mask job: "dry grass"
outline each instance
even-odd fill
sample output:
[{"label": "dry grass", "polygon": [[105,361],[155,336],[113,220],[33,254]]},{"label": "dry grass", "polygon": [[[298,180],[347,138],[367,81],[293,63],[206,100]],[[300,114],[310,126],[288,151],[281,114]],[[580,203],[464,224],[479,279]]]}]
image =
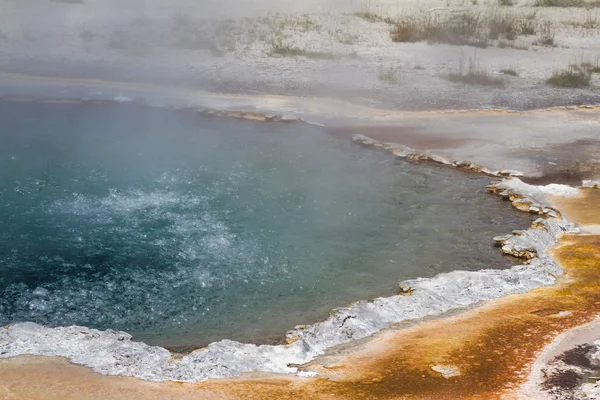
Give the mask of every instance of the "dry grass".
[{"label": "dry grass", "polygon": [[529,45],[528,43],[524,42],[518,42],[514,41],[512,42],[502,40],[498,40],[496,44],[497,48],[511,48],[519,50],[528,50],[530,46]]},{"label": "dry grass", "polygon": [[329,60],[338,58],[333,54],[324,52],[312,51],[295,47],[289,45],[275,44],[271,49],[268,56],[293,57],[305,57],[311,59],[329,59]]},{"label": "dry grass", "polygon": [[591,77],[591,72],[583,65],[572,65],[561,71],[555,71],[552,75],[546,82],[549,86],[568,88],[583,88],[590,85]]},{"label": "dry grass", "polygon": [[504,68],[506,69],[501,69],[500,72],[505,75],[516,76],[514,77],[518,76],[518,74],[515,69],[509,68]]},{"label": "dry grass", "polygon": [[397,20],[391,31],[391,37],[394,42],[409,42],[426,41],[430,43],[441,43],[455,45],[467,45],[484,48],[498,40],[513,41],[520,36],[533,35],[537,33],[536,15],[518,16],[512,13],[495,10],[488,13],[481,13],[470,11],[458,14],[447,15],[425,15],[414,17],[405,17]]},{"label": "dry grass", "polygon": [[378,76],[379,80],[383,82],[395,84],[398,83],[398,78],[394,70],[390,68],[390,69],[380,71]]},{"label": "dry grass", "polygon": [[596,29],[600,28],[600,21],[595,17],[590,16],[592,15],[588,15],[584,21],[577,20],[569,22],[568,21],[568,25],[570,25],[574,27],[586,29]]},{"label": "dry grass", "polygon": [[539,25],[539,37],[534,43],[541,46],[556,47],[555,36],[555,30],[553,25],[551,21],[545,21]]},{"label": "dry grass", "polygon": [[585,70],[586,71],[590,74],[596,73],[600,73],[600,56],[596,56],[595,62],[593,63],[589,61],[584,61],[583,56],[582,54],[581,60],[577,63],[571,64],[569,68]]},{"label": "dry grass", "polygon": [[470,58],[467,69],[465,66],[464,59],[461,58],[458,72],[451,73],[447,75],[447,79],[452,82],[468,84],[469,85],[476,85],[496,87],[504,87],[504,81],[503,79],[491,76],[484,70],[479,67],[474,58]]},{"label": "dry grass", "polygon": [[468,12],[463,14],[455,14],[449,17],[426,15],[422,17],[408,17],[400,19],[396,22],[391,32],[391,37],[394,42],[409,42],[426,41],[432,43],[442,43],[458,45],[473,45],[479,47],[487,47],[487,41],[480,28],[481,24],[481,14]]},{"label": "dry grass", "polygon": [[325,28],[318,23],[315,19],[308,14],[296,15],[290,15],[274,12],[269,12],[264,16],[257,19],[257,23],[268,26],[276,30],[280,30],[290,29],[296,31],[306,32],[313,31],[320,32]]},{"label": "dry grass", "polygon": [[355,16],[365,20],[369,22],[382,22],[390,24],[394,24],[395,22],[392,18],[388,17],[383,17],[375,13],[368,11],[361,11],[353,14]]},{"label": "dry grass", "polygon": [[593,0],[589,1],[583,0],[536,0],[534,4],[535,7],[558,7],[567,8],[571,7],[580,8],[595,8],[600,7],[600,0]]}]

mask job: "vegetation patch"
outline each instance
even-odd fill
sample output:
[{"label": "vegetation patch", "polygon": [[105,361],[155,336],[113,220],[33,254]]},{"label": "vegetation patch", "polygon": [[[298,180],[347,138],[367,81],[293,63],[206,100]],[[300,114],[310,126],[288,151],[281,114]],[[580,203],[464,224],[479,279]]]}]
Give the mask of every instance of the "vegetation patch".
[{"label": "vegetation patch", "polygon": [[291,57],[304,57],[312,59],[336,59],[337,57],[333,54],[324,52],[312,51],[295,47],[288,45],[284,45],[278,44],[274,45],[269,53],[270,56]]},{"label": "vegetation patch", "polygon": [[484,70],[478,66],[473,58],[470,58],[468,68],[465,68],[464,61],[465,60],[461,59],[458,72],[451,73],[447,75],[447,79],[452,82],[461,83],[472,85],[476,85],[498,87],[504,86],[504,81],[500,78],[491,76]]},{"label": "vegetation patch", "polygon": [[586,71],[591,74],[594,73],[600,73],[600,57],[596,57],[596,61],[594,65],[590,62],[581,60],[578,64],[572,64],[571,63],[570,68],[575,69],[580,69]]},{"label": "vegetation patch", "polygon": [[369,22],[382,22],[390,24],[394,24],[395,22],[392,18],[388,17],[383,17],[375,13],[368,11],[361,11],[353,14],[355,16],[365,20]]},{"label": "vegetation patch", "polygon": [[590,85],[591,77],[591,71],[580,65],[571,65],[567,69],[560,71],[555,71],[550,78],[547,79],[546,83],[553,87],[576,88],[583,88]]},{"label": "vegetation patch", "polygon": [[597,18],[593,17],[589,14],[586,19],[583,21],[574,20],[576,21],[567,22],[569,23],[567,24],[577,28],[588,29],[596,29],[600,28],[600,23]]},{"label": "vegetation patch", "polygon": [[600,7],[600,0],[565,0],[536,0],[534,4],[535,7],[561,7],[566,8],[570,7],[583,8],[595,8]]},{"label": "vegetation patch", "polygon": [[518,74],[515,69],[509,68],[504,68],[506,69],[501,69],[500,71],[503,75],[518,76]]},{"label": "vegetation patch", "polygon": [[556,47],[555,36],[555,30],[552,23],[549,20],[539,25],[539,34],[538,38],[535,42],[535,44],[542,46],[552,47]]},{"label": "vegetation patch", "polygon": [[388,83],[392,83],[394,84],[398,83],[398,78],[394,70],[390,68],[390,69],[385,70],[381,70],[378,77],[380,81]]},{"label": "vegetation patch", "polygon": [[444,15],[433,15],[428,14],[414,17],[404,17],[397,20],[390,32],[392,40],[396,42],[411,42],[426,41],[430,43],[439,43],[455,45],[467,45],[484,48],[498,40],[513,41],[520,36],[533,35],[537,34],[537,25],[535,13],[525,16],[517,16],[512,13],[495,10],[487,14],[469,11],[448,16]]}]

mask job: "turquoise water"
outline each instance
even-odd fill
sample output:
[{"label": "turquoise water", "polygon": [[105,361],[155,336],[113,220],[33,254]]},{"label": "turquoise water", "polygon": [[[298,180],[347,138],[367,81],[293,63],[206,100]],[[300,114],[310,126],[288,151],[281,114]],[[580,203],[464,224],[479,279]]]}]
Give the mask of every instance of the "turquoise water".
[{"label": "turquoise water", "polygon": [[139,340],[176,348],[195,347],[224,338],[258,342],[278,340],[293,326],[325,319],[330,310],[357,300],[393,294],[398,280],[430,276],[453,269],[506,268],[513,262],[493,246],[492,237],[526,226],[529,220],[505,202],[484,193],[488,178],[428,165],[415,166],[330,135],[320,127],[297,124],[259,123],[204,117],[191,112],[177,112],[126,105],[89,107],[78,105],[0,104],[0,324],[24,320],[55,326],[72,324],[129,331]]}]

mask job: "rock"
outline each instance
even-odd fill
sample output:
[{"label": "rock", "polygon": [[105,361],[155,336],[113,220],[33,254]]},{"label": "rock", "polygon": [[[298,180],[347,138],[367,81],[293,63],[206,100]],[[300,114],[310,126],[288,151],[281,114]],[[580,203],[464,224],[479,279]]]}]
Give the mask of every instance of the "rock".
[{"label": "rock", "polygon": [[499,175],[504,176],[512,176],[519,177],[525,175],[521,172],[516,170],[503,170],[499,172]]},{"label": "rock", "polygon": [[399,284],[398,287],[398,294],[400,295],[411,296],[414,291],[414,289],[413,288],[409,286],[405,286],[401,284]]},{"label": "rock", "polygon": [[357,134],[353,135],[352,139],[354,142],[368,146],[373,146],[373,145],[378,142],[366,136],[361,134]]},{"label": "rock", "polygon": [[596,188],[596,189],[600,188],[600,180],[584,180],[582,183],[582,187],[585,188]]},{"label": "rock", "polygon": [[427,159],[434,162],[446,165],[452,165],[452,163],[446,159],[440,156],[427,152],[428,153],[424,153],[424,155],[426,158]]},{"label": "rock", "polygon": [[573,315],[572,314],[572,312],[563,310],[555,314],[550,316],[551,317],[557,318],[561,318],[569,316]]},{"label": "rock", "polygon": [[453,377],[460,376],[461,374],[458,368],[453,366],[441,365],[436,365],[431,367],[432,370],[441,374],[444,378],[448,379]]},{"label": "rock", "polygon": [[283,115],[276,118],[277,121],[284,122],[299,122],[302,120],[297,117],[289,115]]},{"label": "rock", "polygon": [[310,378],[317,377],[319,374],[317,372],[309,371],[301,371],[296,374],[296,375],[300,377],[306,377]]},{"label": "rock", "polygon": [[267,119],[265,115],[263,114],[258,113],[246,112],[247,113],[243,113],[242,118],[244,119],[258,121],[266,121]]}]

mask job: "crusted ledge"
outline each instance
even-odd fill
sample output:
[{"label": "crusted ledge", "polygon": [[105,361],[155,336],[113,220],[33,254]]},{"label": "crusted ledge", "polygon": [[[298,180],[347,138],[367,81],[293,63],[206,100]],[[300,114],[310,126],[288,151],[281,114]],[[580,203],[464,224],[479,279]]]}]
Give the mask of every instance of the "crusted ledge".
[{"label": "crusted ledge", "polygon": [[370,147],[383,149],[398,157],[406,158],[412,161],[430,161],[436,163],[483,173],[490,176],[502,177],[515,176],[523,176],[522,172],[515,170],[500,170],[494,171],[470,161],[459,160],[457,161],[452,161],[430,152],[421,152],[401,144],[386,142],[382,142],[361,134],[357,134],[352,137],[353,141],[359,144]]}]

